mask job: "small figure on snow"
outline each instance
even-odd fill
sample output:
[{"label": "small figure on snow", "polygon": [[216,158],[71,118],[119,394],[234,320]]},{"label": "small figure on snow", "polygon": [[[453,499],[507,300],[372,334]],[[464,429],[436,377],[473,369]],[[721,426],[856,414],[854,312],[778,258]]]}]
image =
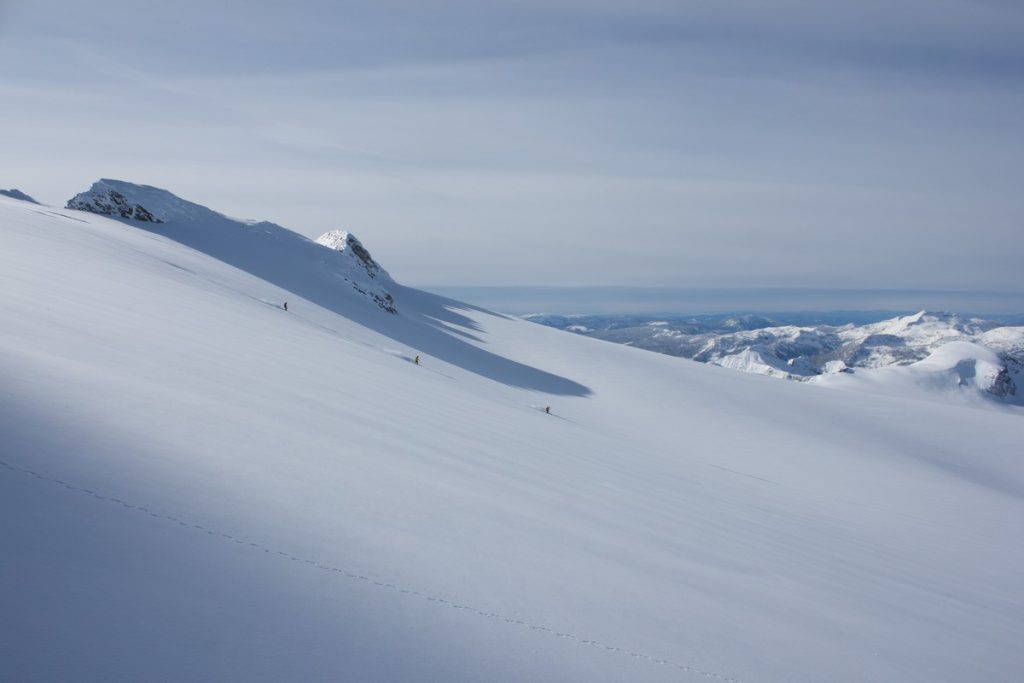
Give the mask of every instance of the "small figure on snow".
[{"label": "small figure on snow", "polygon": [[546,406],[544,409],[544,411],[546,414],[550,414],[551,410],[551,408],[550,406]]},{"label": "small figure on snow", "polygon": [[284,311],[288,312],[288,304],[286,300],[283,304],[283,307]]},{"label": "small figure on snow", "polygon": [[414,359],[414,363],[417,365],[420,365],[420,356],[418,355],[416,355]]}]

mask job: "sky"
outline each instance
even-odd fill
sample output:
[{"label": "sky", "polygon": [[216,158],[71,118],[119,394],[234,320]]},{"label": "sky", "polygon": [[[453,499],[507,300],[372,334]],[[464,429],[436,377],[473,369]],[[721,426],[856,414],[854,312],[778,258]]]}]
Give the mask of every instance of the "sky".
[{"label": "sky", "polygon": [[0,0],[0,187],[17,187],[46,203],[61,204],[102,176],[155,185],[233,216],[271,220],[311,237],[338,227],[354,232],[399,281],[426,287],[634,287],[747,290],[992,292],[1021,302],[1024,240],[1024,3],[999,0],[672,1],[354,2],[320,0],[260,1]]}]

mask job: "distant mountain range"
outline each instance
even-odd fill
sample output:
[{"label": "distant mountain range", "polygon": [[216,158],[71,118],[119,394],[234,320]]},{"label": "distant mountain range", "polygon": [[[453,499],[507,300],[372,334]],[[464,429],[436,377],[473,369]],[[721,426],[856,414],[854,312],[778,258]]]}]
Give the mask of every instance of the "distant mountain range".
[{"label": "distant mountain range", "polygon": [[[829,375],[846,374],[922,363],[950,344],[957,343],[927,365],[958,388],[967,386],[1004,401],[1020,402],[1024,349],[1024,327],[1004,324],[1015,320],[991,320],[951,313],[920,311],[914,314],[863,324],[837,324],[843,314],[830,314],[819,322],[781,320],[755,314],[664,318],[625,316],[579,316],[529,315],[529,320],[579,334],[752,373],[802,381],[820,381],[831,384],[845,380],[822,379]],[[979,363],[987,365],[983,372],[975,367]]]}]

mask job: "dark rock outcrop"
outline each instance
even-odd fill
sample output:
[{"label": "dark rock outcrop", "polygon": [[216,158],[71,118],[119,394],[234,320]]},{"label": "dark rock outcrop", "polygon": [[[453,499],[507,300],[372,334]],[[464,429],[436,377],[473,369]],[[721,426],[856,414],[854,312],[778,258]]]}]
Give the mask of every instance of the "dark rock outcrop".
[{"label": "dark rock outcrop", "polygon": [[67,202],[66,208],[86,211],[103,215],[112,216],[144,222],[163,223],[161,219],[156,217],[148,210],[139,204],[133,204],[120,192],[114,189],[108,189],[103,193],[86,193],[78,195]]}]

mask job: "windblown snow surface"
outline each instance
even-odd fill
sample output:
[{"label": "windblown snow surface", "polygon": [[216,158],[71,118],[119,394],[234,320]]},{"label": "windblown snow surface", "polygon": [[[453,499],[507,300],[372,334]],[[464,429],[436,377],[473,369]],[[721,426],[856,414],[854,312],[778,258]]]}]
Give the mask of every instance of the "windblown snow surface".
[{"label": "windblown snow surface", "polygon": [[272,239],[255,239],[217,219],[176,234],[172,216],[159,224],[44,207],[0,197],[0,681],[1020,681],[1024,675],[1024,420],[1017,414],[850,391],[835,391],[694,363],[558,331],[389,283],[396,313],[389,312],[317,261],[336,252],[271,230],[289,252],[279,258]]}]

